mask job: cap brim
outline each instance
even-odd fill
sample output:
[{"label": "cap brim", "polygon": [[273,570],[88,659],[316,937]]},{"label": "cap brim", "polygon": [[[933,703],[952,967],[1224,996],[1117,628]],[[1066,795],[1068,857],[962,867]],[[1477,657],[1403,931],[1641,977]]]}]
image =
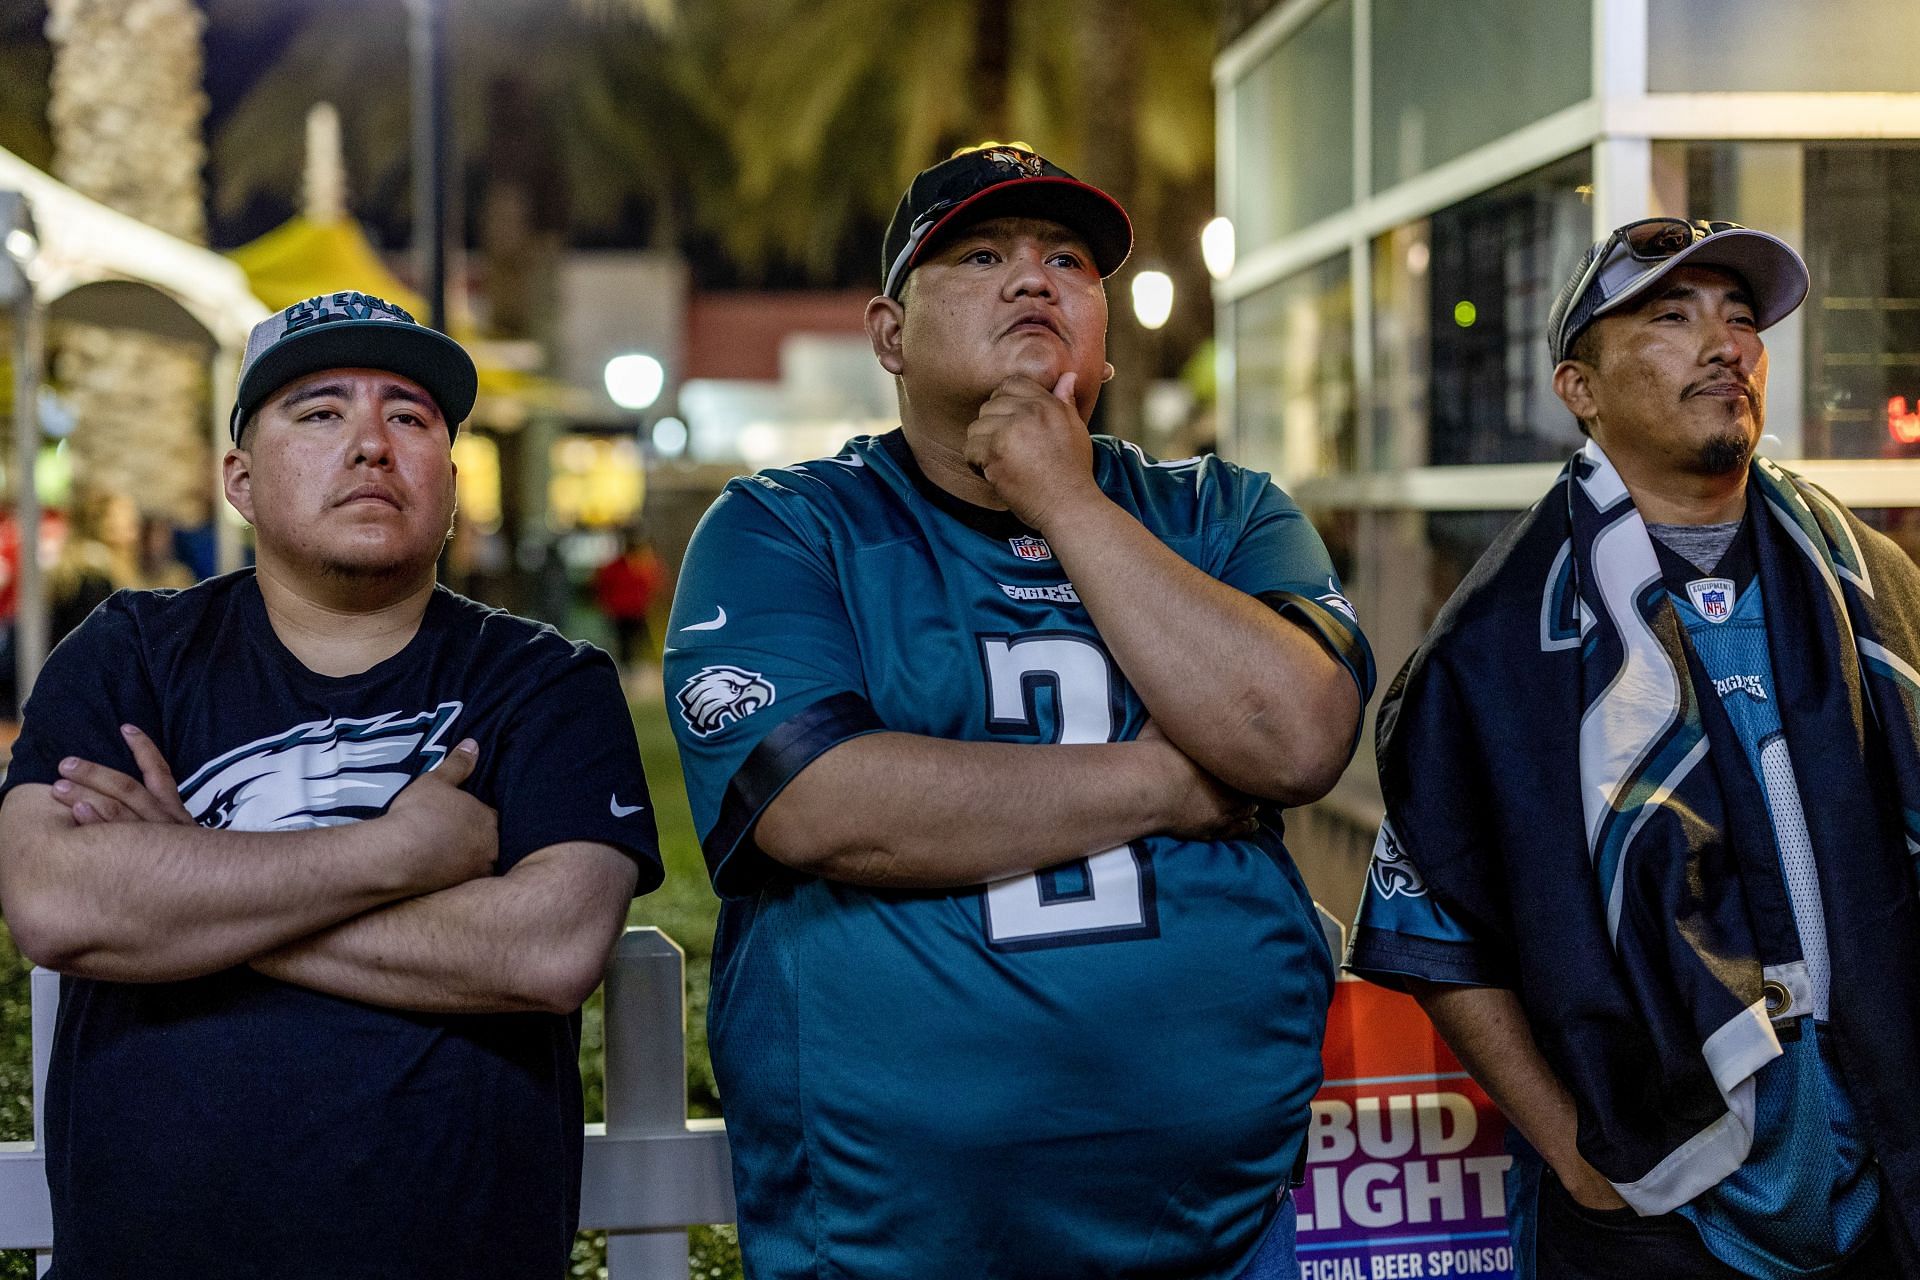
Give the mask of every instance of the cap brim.
[{"label": "cap brim", "polygon": [[398,324],[389,320],[337,320],[317,325],[282,339],[267,351],[248,369],[237,390],[231,429],[237,439],[239,425],[285,385],[309,374],[337,368],[365,368],[393,372],[416,382],[432,396],[452,433],[470,414],[477,396],[477,371],[470,355],[453,338],[423,326]]},{"label": "cap brim", "polygon": [[1046,219],[1067,226],[1085,239],[1103,279],[1118,270],[1131,253],[1133,235],[1130,220],[1119,203],[1101,189],[1071,178],[1044,176],[1016,178],[985,188],[954,206],[932,227],[905,267],[910,272],[938,242],[968,225],[991,217],[1024,216]]},{"label": "cap brim", "polygon": [[1683,266],[1712,267],[1734,272],[1747,284],[1754,309],[1756,328],[1764,330],[1790,314],[1803,302],[1810,288],[1810,274],[1797,252],[1777,237],[1749,228],[1732,228],[1704,237],[1670,258],[1660,261],[1591,313],[1593,320],[1618,310],[1639,298],[1671,272]]}]

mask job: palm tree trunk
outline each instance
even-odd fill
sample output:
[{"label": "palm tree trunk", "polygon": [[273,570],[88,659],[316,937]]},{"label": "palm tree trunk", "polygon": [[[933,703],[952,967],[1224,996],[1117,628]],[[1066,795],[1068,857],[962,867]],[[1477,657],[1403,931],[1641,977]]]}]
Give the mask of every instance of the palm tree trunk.
[{"label": "palm tree trunk", "polygon": [[978,0],[975,15],[975,38],[972,65],[976,99],[976,115],[985,139],[1008,142],[1008,104],[1011,73],[1011,0]]},{"label": "palm tree trunk", "polygon": [[[201,185],[206,100],[201,85],[203,15],[190,0],[49,0],[47,31],[54,53],[50,106],[55,174],[83,193],[181,238],[203,244],[206,230]],[[205,427],[208,402],[204,353],[191,346],[121,331],[75,325],[54,334],[56,380],[76,410],[77,425],[70,445],[76,482],[89,488],[132,495],[145,513],[193,524],[205,518],[211,483]]]}]

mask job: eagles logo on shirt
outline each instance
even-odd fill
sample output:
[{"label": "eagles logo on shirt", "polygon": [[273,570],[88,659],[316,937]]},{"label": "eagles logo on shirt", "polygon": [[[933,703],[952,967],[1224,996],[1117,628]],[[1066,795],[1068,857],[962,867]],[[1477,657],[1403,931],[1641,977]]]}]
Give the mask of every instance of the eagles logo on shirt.
[{"label": "eagles logo on shirt", "polygon": [[676,695],[685,722],[695,735],[704,738],[774,702],[776,694],[775,687],[760,674],[729,665],[716,665],[703,668],[685,682]]},{"label": "eagles logo on shirt", "polygon": [[409,781],[440,763],[448,748],[441,743],[462,710],[462,702],[452,701],[418,713],[391,712],[368,719],[330,719],[307,722],[235,748],[198,768],[179,788],[182,803],[196,822],[205,827],[246,831],[286,831],[337,825],[380,816]]},{"label": "eagles logo on shirt", "polygon": [[1377,840],[1369,870],[1369,876],[1381,897],[1389,899],[1398,895],[1421,897],[1427,895],[1427,886],[1417,870],[1407,859],[1389,825],[1383,822]]}]

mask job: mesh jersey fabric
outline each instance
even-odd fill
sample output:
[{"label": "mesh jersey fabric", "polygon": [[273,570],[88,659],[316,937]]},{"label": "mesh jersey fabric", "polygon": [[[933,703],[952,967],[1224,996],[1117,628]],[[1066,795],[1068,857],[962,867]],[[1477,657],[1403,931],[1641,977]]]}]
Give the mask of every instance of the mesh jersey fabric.
[{"label": "mesh jersey fabric", "polygon": [[[786,782],[822,752],[863,733],[891,730],[954,739],[1024,743],[1127,740],[1146,717],[1043,538],[1008,515],[966,507],[929,484],[898,434],[853,440],[841,455],[732,482],[702,523],[687,556],[669,632],[666,680],[696,820],[723,905],[715,955],[710,1039],[733,1142],[743,1252],[755,1277],[1233,1277],[1255,1252],[1302,1142],[1332,973],[1306,891],[1281,841],[1278,813],[1252,838],[1204,844],[1156,836],[1031,876],[955,892],[885,892],[801,876],[768,859],[753,842],[753,820]],[[1162,465],[1114,439],[1095,437],[1096,478],[1105,492],[1195,566],[1302,619],[1369,689],[1371,665],[1317,534],[1266,479],[1211,458]]]}]

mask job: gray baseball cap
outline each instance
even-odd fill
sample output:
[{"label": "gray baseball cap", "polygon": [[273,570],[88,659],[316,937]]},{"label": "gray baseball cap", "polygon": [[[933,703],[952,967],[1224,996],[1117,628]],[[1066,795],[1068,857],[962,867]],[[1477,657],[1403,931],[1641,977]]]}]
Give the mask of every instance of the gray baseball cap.
[{"label": "gray baseball cap", "polygon": [[229,433],[237,441],[241,425],[283,386],[309,374],[336,368],[365,368],[394,372],[415,381],[432,396],[446,420],[450,437],[470,413],[477,396],[477,371],[471,356],[452,338],[418,322],[403,308],[372,295],[347,291],[316,296],[294,304],[254,326],[243,359]]},{"label": "gray baseball cap", "polygon": [[1778,237],[1734,223],[1664,217],[1627,223],[1590,248],[1550,309],[1547,331],[1549,350],[1555,365],[1566,359],[1577,337],[1598,318],[1629,304],[1681,265],[1713,267],[1731,271],[1745,282],[1752,299],[1757,327],[1763,330],[1787,316],[1802,303],[1811,285],[1808,270],[1800,255]]}]

